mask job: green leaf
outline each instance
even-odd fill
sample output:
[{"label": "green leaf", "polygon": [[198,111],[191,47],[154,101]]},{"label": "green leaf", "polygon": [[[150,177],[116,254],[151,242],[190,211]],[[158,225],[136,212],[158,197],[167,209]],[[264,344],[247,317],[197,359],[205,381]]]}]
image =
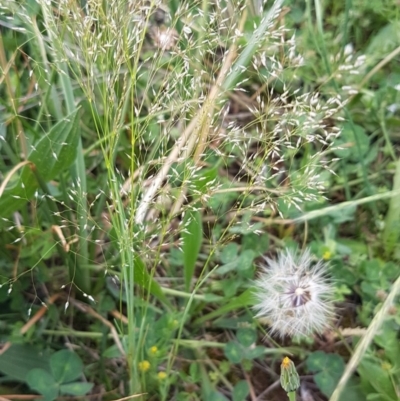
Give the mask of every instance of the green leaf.
[{"label": "green leaf", "polygon": [[227,398],[222,394],[216,391],[210,392],[207,398],[208,401],[228,401],[228,398]]},{"label": "green leaf", "polygon": [[266,354],[267,349],[263,346],[257,346],[255,347],[246,349],[244,355],[246,359],[252,360],[260,357]]},{"label": "green leaf", "polygon": [[232,394],[233,401],[242,401],[246,399],[249,394],[250,389],[248,384],[246,380],[242,380],[235,384]]},{"label": "green leaf", "polygon": [[224,275],[228,273],[237,269],[238,264],[239,260],[237,259],[233,261],[225,264],[219,267],[215,270],[215,274],[222,275]]},{"label": "green leaf", "polygon": [[321,391],[323,393],[328,397],[330,397],[334,390],[344,370],[345,365],[343,359],[339,355],[333,354],[328,354],[322,351],[316,351],[309,355],[306,361],[307,368],[312,372],[317,372],[314,376],[314,380]]},{"label": "green leaf", "polygon": [[0,356],[0,372],[17,381],[25,382],[28,374],[33,368],[39,368],[42,370],[49,370],[49,358],[31,346],[19,344],[14,344],[1,355]]},{"label": "green leaf", "polygon": [[[390,257],[396,247],[399,247],[400,231],[400,195],[395,196],[390,199],[389,208],[385,218],[385,224],[384,231],[382,236],[383,240],[382,242],[385,248],[386,256]],[[396,191],[400,190],[400,160],[398,160],[396,164],[396,169],[393,181],[393,191]]]},{"label": "green leaf", "polygon": [[78,125],[78,110],[75,111],[52,127],[48,133],[42,136],[38,143],[34,145],[27,159],[34,165],[27,165],[23,167],[20,176],[13,177],[0,199],[0,217],[7,217],[13,212],[20,208],[33,197],[38,187],[37,178],[32,168],[36,169],[37,174],[46,182],[56,177],[62,171],[69,167],[74,161],[76,157],[77,147],[79,138]]},{"label": "green leaf", "polygon": [[385,400],[390,399],[394,401],[398,399],[396,395],[396,391],[393,385],[392,379],[389,374],[388,370],[383,369],[381,361],[377,358],[366,356],[368,357],[364,357],[357,369],[362,379],[375,389],[375,391],[381,395]]},{"label": "green leaf", "polygon": [[68,383],[78,378],[82,374],[83,368],[83,364],[81,360],[77,354],[68,350],[61,350],[52,355],[50,362],[50,367],[53,374],[55,380],[59,383]]},{"label": "green leaf", "polygon": [[93,385],[93,383],[76,382],[74,383],[64,384],[60,386],[60,390],[61,394],[66,394],[76,396],[82,396],[86,394],[92,389]]},{"label": "green leaf", "polygon": [[57,398],[59,391],[58,385],[51,374],[44,370],[39,368],[35,368],[30,371],[26,377],[27,383],[30,387],[32,389],[43,395],[46,401],[51,401]]},{"label": "green leaf", "polygon": [[102,353],[102,357],[105,358],[119,358],[123,357],[119,348],[114,344],[108,348]]},{"label": "green leaf", "polygon": [[231,242],[223,248],[220,257],[221,262],[225,264],[237,262],[238,254],[238,246],[235,242]]},{"label": "green leaf", "polygon": [[35,164],[37,170],[45,181],[47,181],[58,175],[62,171],[71,165],[75,160],[77,153],[77,147],[79,139],[78,122],[78,110],[75,111],[51,128],[48,134],[43,136],[35,146],[28,158],[31,162]]},{"label": "green leaf", "polygon": [[134,257],[134,277],[135,283],[139,284],[143,288],[150,291],[150,293],[166,304],[170,306],[170,303],[163,292],[159,284],[154,280],[151,277],[147,271],[146,266],[142,260],[139,256],[135,254]]},{"label": "green leaf", "polygon": [[359,378],[351,377],[340,396],[339,401],[365,401],[365,394],[362,390],[359,382],[360,382]]},{"label": "green leaf", "polygon": [[[340,136],[335,141],[335,148],[338,147],[341,149],[335,149],[334,153],[342,159],[349,159],[354,162],[360,161],[360,158],[365,156],[370,149],[370,139],[365,132],[364,128],[358,125],[344,124],[342,132]],[[358,147],[357,142],[359,145],[359,150]]]},{"label": "green leaf", "polygon": [[249,347],[253,344],[254,344],[257,338],[257,334],[255,330],[251,328],[242,328],[237,330],[236,336],[240,344],[241,344],[245,347]]},{"label": "green leaf", "polygon": [[400,343],[398,337],[398,326],[394,320],[390,320],[388,319],[382,326],[379,332],[379,334],[375,335],[374,340],[375,343],[385,350],[385,355],[388,359],[393,365],[398,365],[400,358]]},{"label": "green leaf", "polygon": [[218,176],[218,166],[214,166],[214,167],[207,169],[205,169],[199,172],[199,176],[194,179],[193,181],[193,185],[198,193],[206,193],[211,184],[212,185],[213,185]]},{"label": "green leaf", "polygon": [[366,54],[373,58],[378,59],[385,56],[393,50],[400,45],[400,21],[396,20],[391,22],[379,30],[373,37],[369,45],[366,50]]},{"label": "green leaf", "polygon": [[258,234],[251,233],[250,234],[244,235],[242,239],[242,250],[250,249],[254,251],[257,255],[260,255],[264,253],[269,247],[269,238],[268,234],[256,235]]},{"label": "green leaf", "polygon": [[225,345],[224,352],[227,359],[232,363],[239,363],[242,361],[243,357],[243,349],[241,345],[234,341],[230,341]]},{"label": "green leaf", "polygon": [[253,263],[253,261],[256,255],[255,254],[253,250],[247,249],[249,250],[245,250],[240,254],[238,268],[240,271],[247,270],[252,267]]},{"label": "green leaf", "polygon": [[194,272],[196,261],[197,261],[203,238],[202,221],[200,212],[196,210],[186,212],[183,221],[184,228],[181,235],[183,242],[182,248],[183,250],[185,286],[187,292],[189,291],[191,282]]},{"label": "green leaf", "polygon": [[195,324],[201,324],[206,321],[210,320],[234,310],[248,306],[254,305],[255,299],[253,292],[253,289],[249,288],[240,295],[232,299],[227,303],[216,310],[205,315],[195,320]]},{"label": "green leaf", "polygon": [[252,279],[254,275],[253,262],[256,255],[255,255],[254,251],[247,249],[249,250],[244,250],[240,255],[237,269],[240,276],[248,279]]}]

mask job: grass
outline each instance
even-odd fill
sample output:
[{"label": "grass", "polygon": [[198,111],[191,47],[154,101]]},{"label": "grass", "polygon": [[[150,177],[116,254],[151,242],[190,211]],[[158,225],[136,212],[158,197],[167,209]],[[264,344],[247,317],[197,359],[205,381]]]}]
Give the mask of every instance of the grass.
[{"label": "grass", "polygon": [[[301,378],[297,398],[321,400],[400,400],[398,328],[399,198],[399,67],[399,15],[394,1],[294,2],[168,1],[53,2],[0,1],[1,124],[0,129],[0,299],[1,307],[0,396],[7,399],[37,392],[49,400],[66,395],[114,400],[129,397],[153,400],[272,400],[287,397],[280,385],[280,367],[285,355],[290,357]],[[270,333],[280,331],[267,312],[276,308],[269,298],[284,301],[291,318],[312,301],[324,320],[324,297],[317,296],[319,288],[328,289],[335,303],[336,317],[331,322],[319,321],[316,334],[307,323],[307,334],[298,338]],[[287,249],[288,255],[306,254],[308,267],[284,266],[272,274],[265,270],[267,294],[255,295],[265,258],[276,261]],[[265,316],[255,317],[254,305],[265,296]],[[329,265],[325,276],[312,267],[320,260]],[[293,274],[308,276],[292,284]],[[295,397],[290,376],[288,397]]]}]

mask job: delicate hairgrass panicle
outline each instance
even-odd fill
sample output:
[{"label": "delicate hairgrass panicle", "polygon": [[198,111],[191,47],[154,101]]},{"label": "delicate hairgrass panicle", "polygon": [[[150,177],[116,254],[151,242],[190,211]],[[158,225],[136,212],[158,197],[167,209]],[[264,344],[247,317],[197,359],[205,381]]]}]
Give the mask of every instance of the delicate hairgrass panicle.
[{"label": "delicate hairgrass panicle", "polygon": [[309,249],[297,256],[292,250],[281,251],[276,260],[266,258],[267,265],[263,266],[261,274],[255,284],[256,288],[255,295],[258,301],[254,308],[258,310],[257,317],[265,317],[268,321],[271,333],[278,333],[281,337],[288,336],[301,337],[323,332],[328,327],[334,315],[333,296],[334,287],[327,277],[327,264],[322,261],[313,264]]}]

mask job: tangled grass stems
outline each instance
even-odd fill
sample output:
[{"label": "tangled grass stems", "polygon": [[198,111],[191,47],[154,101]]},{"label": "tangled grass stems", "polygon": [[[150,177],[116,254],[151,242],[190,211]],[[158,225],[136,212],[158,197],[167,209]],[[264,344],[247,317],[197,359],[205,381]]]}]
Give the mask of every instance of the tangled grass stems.
[{"label": "tangled grass stems", "polygon": [[[240,57],[232,67],[232,63],[236,53],[235,46],[231,47],[226,56],[215,84],[212,88],[203,106],[193,119],[168,157],[159,173],[154,180],[149,189],[144,195],[138,207],[135,220],[137,224],[143,223],[146,213],[151,201],[165,179],[168,172],[173,162],[179,158],[180,153],[190,138],[187,148],[184,151],[184,157],[189,155],[196,144],[198,144],[194,156],[195,163],[197,162],[205,147],[207,132],[210,127],[210,123],[213,117],[213,110],[217,99],[221,89],[227,90],[231,90],[241,74],[243,69],[249,62],[259,44],[259,39],[271,25],[271,21],[275,18],[284,0],[276,0],[271,9],[264,17],[262,22],[258,28],[254,33],[253,38],[242,52]],[[174,213],[178,210],[181,202],[177,202],[173,209]],[[196,126],[200,127],[199,131],[193,131]]]}]

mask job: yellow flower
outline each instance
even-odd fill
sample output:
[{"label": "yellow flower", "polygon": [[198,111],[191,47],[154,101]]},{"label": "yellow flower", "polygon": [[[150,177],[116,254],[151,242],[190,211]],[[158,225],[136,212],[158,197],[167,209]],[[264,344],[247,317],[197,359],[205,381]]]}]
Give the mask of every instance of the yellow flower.
[{"label": "yellow flower", "polygon": [[146,360],[144,360],[138,363],[138,367],[140,371],[145,372],[149,370],[151,365],[150,366],[150,362]]},{"label": "yellow flower", "polygon": [[153,355],[154,355],[158,352],[158,348],[156,346],[152,346],[149,350],[149,353]]},{"label": "yellow flower", "polygon": [[166,378],[167,376],[167,374],[163,371],[159,371],[161,372],[158,372],[157,376],[159,380],[162,380]]},{"label": "yellow flower", "polygon": [[287,357],[285,357],[282,362],[282,368],[284,369],[288,369],[292,361]]},{"label": "yellow flower", "polygon": [[327,260],[331,259],[332,255],[332,252],[328,250],[324,252],[322,257],[323,257],[324,260]]}]

